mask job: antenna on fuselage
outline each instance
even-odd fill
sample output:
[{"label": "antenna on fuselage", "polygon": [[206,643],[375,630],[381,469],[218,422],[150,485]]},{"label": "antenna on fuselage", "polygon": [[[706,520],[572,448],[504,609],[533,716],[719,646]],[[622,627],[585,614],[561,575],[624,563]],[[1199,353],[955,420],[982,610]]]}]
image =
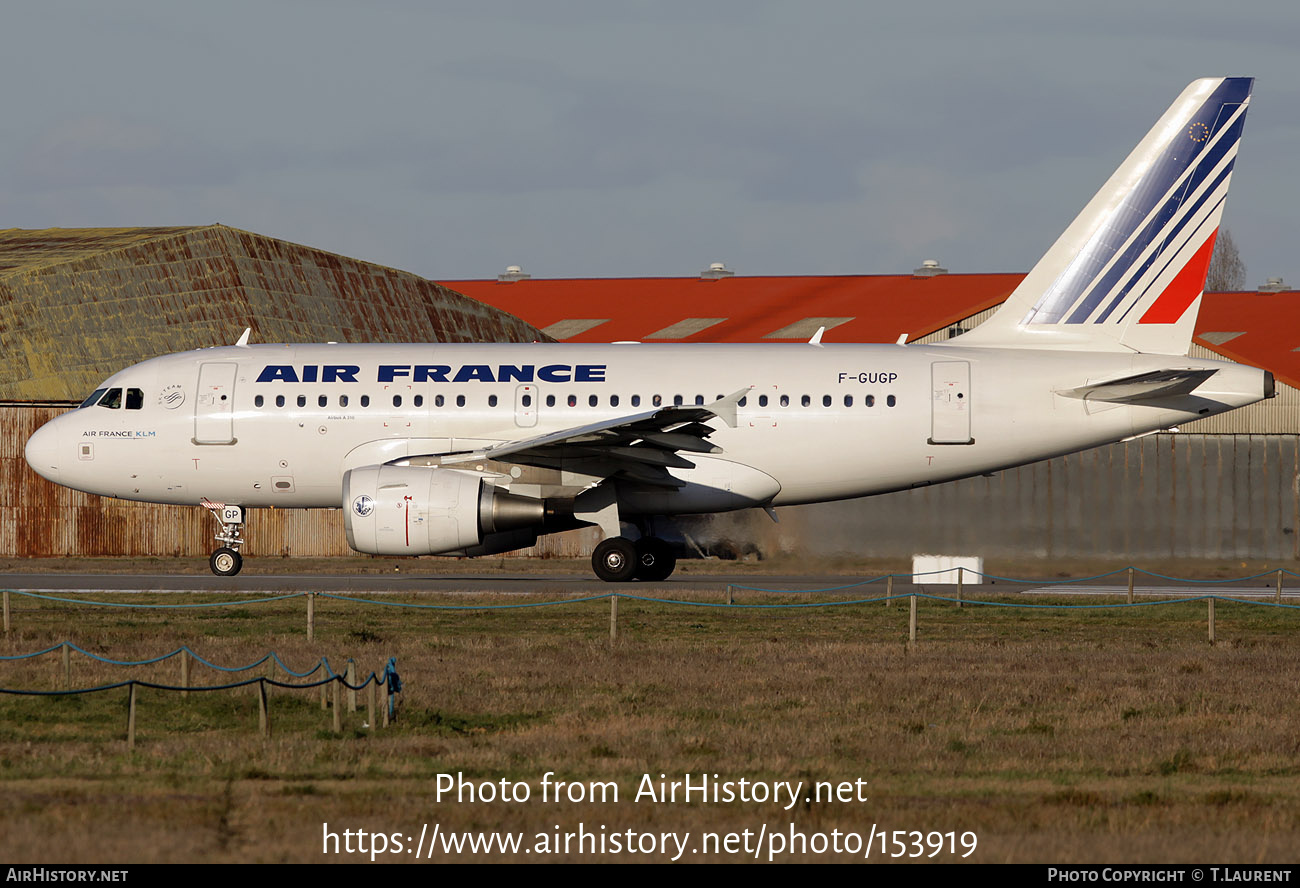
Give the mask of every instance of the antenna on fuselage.
[{"label": "antenna on fuselage", "polygon": [[247,327],[243,332],[235,344],[238,347],[248,347],[251,331],[251,327]]}]

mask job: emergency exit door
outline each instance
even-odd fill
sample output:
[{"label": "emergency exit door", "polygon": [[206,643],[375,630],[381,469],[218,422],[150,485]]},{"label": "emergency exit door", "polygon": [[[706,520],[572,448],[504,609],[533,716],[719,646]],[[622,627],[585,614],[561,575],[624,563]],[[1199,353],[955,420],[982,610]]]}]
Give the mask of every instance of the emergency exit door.
[{"label": "emergency exit door", "polygon": [[971,429],[970,363],[966,361],[946,361],[932,363],[932,431],[929,444],[972,444]]}]

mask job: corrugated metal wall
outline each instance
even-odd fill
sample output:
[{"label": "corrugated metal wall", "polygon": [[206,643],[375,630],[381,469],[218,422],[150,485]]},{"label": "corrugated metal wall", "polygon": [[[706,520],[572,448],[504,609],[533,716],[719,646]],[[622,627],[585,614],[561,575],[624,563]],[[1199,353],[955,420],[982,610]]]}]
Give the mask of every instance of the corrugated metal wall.
[{"label": "corrugated metal wall", "polygon": [[[1197,435],[1182,433],[1148,437],[979,478],[859,500],[780,510],[781,524],[773,525],[758,512],[749,520],[725,519],[723,525],[771,550],[820,554],[847,552],[874,558],[929,551],[1004,557],[1043,557],[1300,559],[1300,435]],[[99,498],[52,485],[29,470],[22,451],[29,434],[65,408],[0,406],[0,556],[109,555],[204,556],[212,550],[215,522],[199,507],[159,506]],[[309,557],[348,554],[339,510],[257,510],[249,516],[247,554],[252,558],[282,555]],[[586,557],[600,538],[595,528],[545,538],[525,554],[545,557]]]},{"label": "corrugated metal wall", "polygon": [[983,555],[987,557],[1101,557],[1125,560],[1183,558],[1290,560],[1300,558],[1300,435],[1201,435],[1181,433],[1147,437],[978,478],[859,500],[780,510],[781,524],[767,543],[791,552],[849,552],[870,558],[929,552]]}]

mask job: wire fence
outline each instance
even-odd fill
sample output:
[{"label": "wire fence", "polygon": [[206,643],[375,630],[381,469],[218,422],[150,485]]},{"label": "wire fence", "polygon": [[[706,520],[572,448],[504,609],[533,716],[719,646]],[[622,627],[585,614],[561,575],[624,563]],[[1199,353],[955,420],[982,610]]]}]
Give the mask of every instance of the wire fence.
[{"label": "wire fence", "polygon": [[[342,672],[334,670],[325,656],[307,671],[293,670],[274,650],[248,665],[222,666],[183,646],[165,654],[140,660],[121,660],[102,656],[67,640],[39,650],[23,654],[0,656],[0,662],[27,661],[59,652],[61,656],[63,688],[42,690],[0,687],[0,694],[29,697],[63,697],[127,689],[127,743],[129,750],[135,747],[137,715],[137,692],[139,688],[180,693],[183,698],[194,692],[223,691],[255,686],[258,699],[260,733],[268,738],[271,733],[268,686],[294,691],[320,687],[322,709],[332,709],[333,732],[341,733],[341,692],[346,691],[348,712],[357,712],[357,692],[367,691],[368,727],[387,727],[396,716],[398,695],[402,689],[402,681],[396,669],[396,657],[390,657],[380,674],[374,671],[358,682],[356,662],[349,657]],[[131,679],[84,687],[72,687],[72,656],[73,652],[97,663],[119,667],[138,667],[156,664],[179,657],[180,680],[177,684]],[[258,676],[215,684],[195,684],[191,682],[191,664],[198,664],[221,673],[230,674],[250,671],[268,663],[284,671],[288,677],[300,679],[320,675],[316,680],[304,682],[281,681],[272,676]]]}]

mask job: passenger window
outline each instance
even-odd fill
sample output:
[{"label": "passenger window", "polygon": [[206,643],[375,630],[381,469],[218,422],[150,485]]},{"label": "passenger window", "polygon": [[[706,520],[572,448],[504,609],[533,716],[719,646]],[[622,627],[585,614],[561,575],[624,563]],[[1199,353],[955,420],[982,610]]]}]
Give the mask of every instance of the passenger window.
[{"label": "passenger window", "polygon": [[615,394],[610,396],[610,407],[618,407],[620,400],[619,396]]},{"label": "passenger window", "polygon": [[121,407],[122,393],[122,389],[115,388],[108,391],[99,402],[98,406],[104,407],[110,409],[118,409]]},{"label": "passenger window", "polygon": [[785,407],[789,406],[789,395],[780,395],[780,406]]},{"label": "passenger window", "polygon": [[567,399],[567,403],[569,407],[573,407],[577,405],[576,396],[571,394]]},{"label": "passenger window", "polygon": [[887,406],[892,407],[896,406],[897,401],[894,395],[889,395],[886,400]]},{"label": "passenger window", "polygon": [[526,408],[532,406],[532,396],[529,394],[524,394],[521,398],[521,402],[522,406]]},{"label": "passenger window", "polygon": [[864,405],[869,408],[874,407],[875,401],[874,395],[867,395],[864,399]]},{"label": "passenger window", "polygon": [[703,406],[705,402],[705,398],[702,394],[700,395],[696,395],[695,400],[695,404],[698,406]]},{"label": "passenger window", "polygon": [[92,394],[85,399],[80,406],[83,408],[96,404],[103,395],[106,390],[104,389],[96,389]]},{"label": "passenger window", "polygon": [[368,407],[370,403],[370,399],[369,395],[362,395],[360,401],[362,408]]},{"label": "passenger window", "polygon": [[745,407],[747,404],[747,397],[742,397],[737,404],[738,407]]},{"label": "passenger window", "polygon": [[546,406],[551,407],[555,407],[556,400],[554,395],[548,395],[546,398]]},{"label": "passenger window", "polygon": [[399,395],[394,395],[392,399],[392,403],[394,407],[400,407],[402,404],[402,397]]},{"label": "passenger window", "polygon": [[443,407],[445,403],[445,400],[443,395],[440,394],[435,396],[435,402],[434,400],[435,407]]},{"label": "passenger window", "polygon": [[414,406],[418,408],[423,406],[424,400],[423,395],[415,395],[414,398]]},{"label": "passenger window", "polygon": [[257,395],[254,402],[256,407],[261,408],[264,404],[264,397],[261,395]]},{"label": "passenger window", "polygon": [[456,407],[464,407],[466,404],[466,399],[464,395],[458,395],[456,398]]},{"label": "passenger window", "polygon": [[844,395],[844,407],[853,407],[853,395]]},{"label": "passenger window", "polygon": [[759,406],[764,407],[768,406],[768,396],[764,394],[759,396]]},{"label": "passenger window", "polygon": [[299,395],[296,400],[297,406],[301,408],[301,407],[305,407],[306,401],[306,397],[303,395]]},{"label": "passenger window", "polygon": [[134,388],[127,388],[126,409],[131,410],[142,410],[144,397],[142,389]]},{"label": "passenger window", "polygon": [[339,406],[346,408],[349,404],[349,396],[345,394],[339,396]]},{"label": "passenger window", "polygon": [[[494,394],[488,396],[488,407],[496,407],[498,404],[498,396]],[[526,400],[530,400],[529,396],[525,395],[524,398]],[[523,406],[529,406],[526,402]]]},{"label": "passenger window", "polygon": [[830,407],[832,403],[832,398],[828,395],[823,395],[823,407]]},{"label": "passenger window", "polygon": [[658,394],[655,394],[652,399],[652,404],[657,407],[662,405],[662,396]]},{"label": "passenger window", "polygon": [[590,407],[594,407],[598,406],[598,396],[594,395],[590,395],[588,400]]},{"label": "passenger window", "polygon": [[810,396],[805,394],[801,399],[801,406],[806,407],[810,406],[811,401]]},{"label": "passenger window", "polygon": [[282,395],[276,395],[276,407],[285,407],[285,397]]},{"label": "passenger window", "polygon": [[640,406],[641,400],[641,396],[638,394],[631,396],[631,404],[634,408]]},{"label": "passenger window", "polygon": [[328,397],[325,395],[319,395],[318,398],[318,406],[322,408],[327,407],[328,403]]},{"label": "passenger window", "polygon": [[682,406],[683,402],[683,395],[678,394],[674,396],[673,401],[674,406]]}]

